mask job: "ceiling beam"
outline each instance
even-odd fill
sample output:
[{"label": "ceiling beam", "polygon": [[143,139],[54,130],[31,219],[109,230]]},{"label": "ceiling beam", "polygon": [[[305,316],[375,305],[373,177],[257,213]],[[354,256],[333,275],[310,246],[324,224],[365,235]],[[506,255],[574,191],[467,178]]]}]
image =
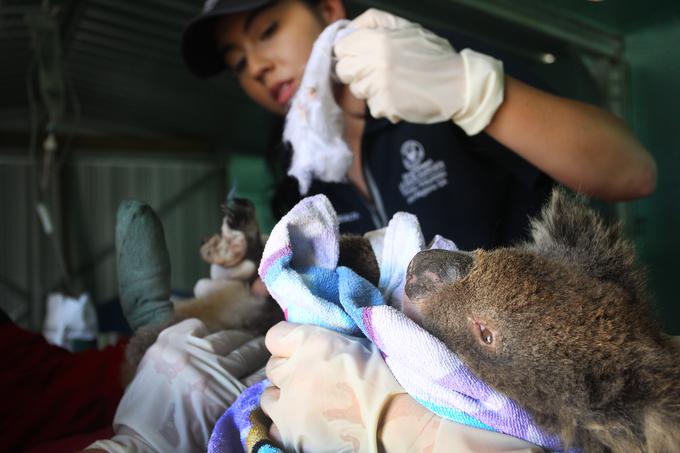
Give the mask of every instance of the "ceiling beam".
[{"label": "ceiling beam", "polygon": [[86,0],[67,0],[62,3],[60,14],[60,30],[62,41],[62,51],[65,59],[68,59],[78,28],[80,22],[87,7],[90,2]]},{"label": "ceiling beam", "polygon": [[[559,42],[572,45],[579,49],[614,59],[621,59],[623,51],[623,37],[561,15],[557,12],[534,1],[530,7],[505,0],[421,0],[417,2],[386,0],[351,0],[351,3],[363,7],[372,7],[384,9],[436,28],[455,29],[493,43],[497,47],[508,50],[517,55],[535,59],[537,55],[529,55],[527,50],[502,41],[490,34],[484,34],[485,30],[467,23],[469,19],[475,19],[471,22],[490,24],[502,22],[518,30],[528,31]],[[435,16],[425,12],[432,8],[440,12]]]},{"label": "ceiling beam", "polygon": [[515,2],[492,0],[481,1],[477,0],[446,0],[450,3],[463,6],[510,22],[523,28],[536,31],[564,42],[570,43],[584,50],[614,59],[621,59],[623,51],[623,38],[619,36],[580,21],[562,16],[555,11],[541,6],[538,2],[534,2],[531,7],[524,6]]}]

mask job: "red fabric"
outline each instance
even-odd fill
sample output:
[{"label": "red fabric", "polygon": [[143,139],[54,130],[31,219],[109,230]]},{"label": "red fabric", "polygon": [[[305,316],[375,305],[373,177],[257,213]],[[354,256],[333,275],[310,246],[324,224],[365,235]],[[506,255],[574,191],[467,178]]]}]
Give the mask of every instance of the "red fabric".
[{"label": "red fabric", "polygon": [[115,434],[111,426],[107,427],[91,433],[81,434],[62,439],[57,441],[53,441],[33,447],[32,447],[24,453],[70,453],[79,452],[98,440],[111,438]]},{"label": "red fabric", "polygon": [[90,432],[110,426],[118,403],[123,393],[121,381],[121,367],[125,346],[124,342],[100,351],[94,350],[72,353],[64,349],[48,344],[42,336],[22,329],[11,323],[0,324],[0,357],[3,364],[0,373],[0,451],[20,451],[39,444],[77,434]]}]

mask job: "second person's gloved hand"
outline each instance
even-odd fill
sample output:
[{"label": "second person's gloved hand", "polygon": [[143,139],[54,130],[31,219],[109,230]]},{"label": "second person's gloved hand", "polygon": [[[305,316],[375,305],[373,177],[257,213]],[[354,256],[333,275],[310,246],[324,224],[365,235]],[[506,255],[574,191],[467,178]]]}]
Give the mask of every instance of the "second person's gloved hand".
[{"label": "second person's gloved hand", "polygon": [[147,351],[132,382],[127,389],[118,407],[113,424],[115,435],[112,439],[96,442],[89,448],[100,448],[110,452],[161,452],[178,451],[182,452],[205,451],[212,428],[217,419],[236,399],[243,390],[257,380],[257,374],[269,356],[262,337],[257,337],[239,330],[221,330],[211,334],[204,323],[196,319],[187,319],[162,331],[157,340]]},{"label": "second person's gloved hand", "polygon": [[466,49],[458,53],[451,46],[448,41],[414,23],[380,10],[370,9],[351,22],[349,27],[355,30],[335,44],[334,51],[337,58],[336,73],[342,82],[349,85],[351,92],[359,98],[366,99],[372,115],[377,118],[385,117],[394,122],[401,120],[426,124],[452,120],[469,135],[477,134],[488,125],[503,100],[503,71],[501,62],[485,55]]}]

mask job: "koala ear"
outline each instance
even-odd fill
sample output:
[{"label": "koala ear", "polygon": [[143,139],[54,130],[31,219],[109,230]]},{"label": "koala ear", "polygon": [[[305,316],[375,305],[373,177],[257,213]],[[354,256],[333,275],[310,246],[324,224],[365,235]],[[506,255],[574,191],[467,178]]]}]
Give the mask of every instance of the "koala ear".
[{"label": "koala ear", "polygon": [[632,290],[639,287],[641,277],[636,269],[634,248],[631,243],[624,239],[619,225],[607,226],[596,212],[588,206],[584,196],[570,194],[564,188],[555,188],[552,193],[551,198],[539,217],[531,222],[531,234],[533,241],[527,244],[527,248],[534,252],[570,266],[577,266],[592,277],[619,283]]}]

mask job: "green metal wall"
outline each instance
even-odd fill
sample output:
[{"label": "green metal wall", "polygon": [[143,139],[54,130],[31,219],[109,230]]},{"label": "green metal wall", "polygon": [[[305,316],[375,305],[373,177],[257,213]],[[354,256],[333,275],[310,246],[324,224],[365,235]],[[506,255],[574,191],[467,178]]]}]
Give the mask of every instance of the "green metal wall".
[{"label": "green metal wall", "polygon": [[631,33],[626,36],[626,57],[630,65],[631,97],[632,108],[630,122],[635,132],[656,158],[658,166],[658,185],[656,193],[647,199],[635,203],[635,221],[634,230],[640,258],[650,267],[650,286],[660,307],[659,315],[670,333],[680,335],[680,310],[679,297],[675,287],[680,269],[680,89],[680,19]]},{"label": "green metal wall", "polygon": [[274,226],[274,221],[270,207],[270,203],[273,187],[273,180],[263,157],[256,155],[233,154],[229,156],[228,173],[228,180],[230,187],[236,187],[236,196],[249,199],[255,204],[257,218],[263,233],[268,234]]}]

